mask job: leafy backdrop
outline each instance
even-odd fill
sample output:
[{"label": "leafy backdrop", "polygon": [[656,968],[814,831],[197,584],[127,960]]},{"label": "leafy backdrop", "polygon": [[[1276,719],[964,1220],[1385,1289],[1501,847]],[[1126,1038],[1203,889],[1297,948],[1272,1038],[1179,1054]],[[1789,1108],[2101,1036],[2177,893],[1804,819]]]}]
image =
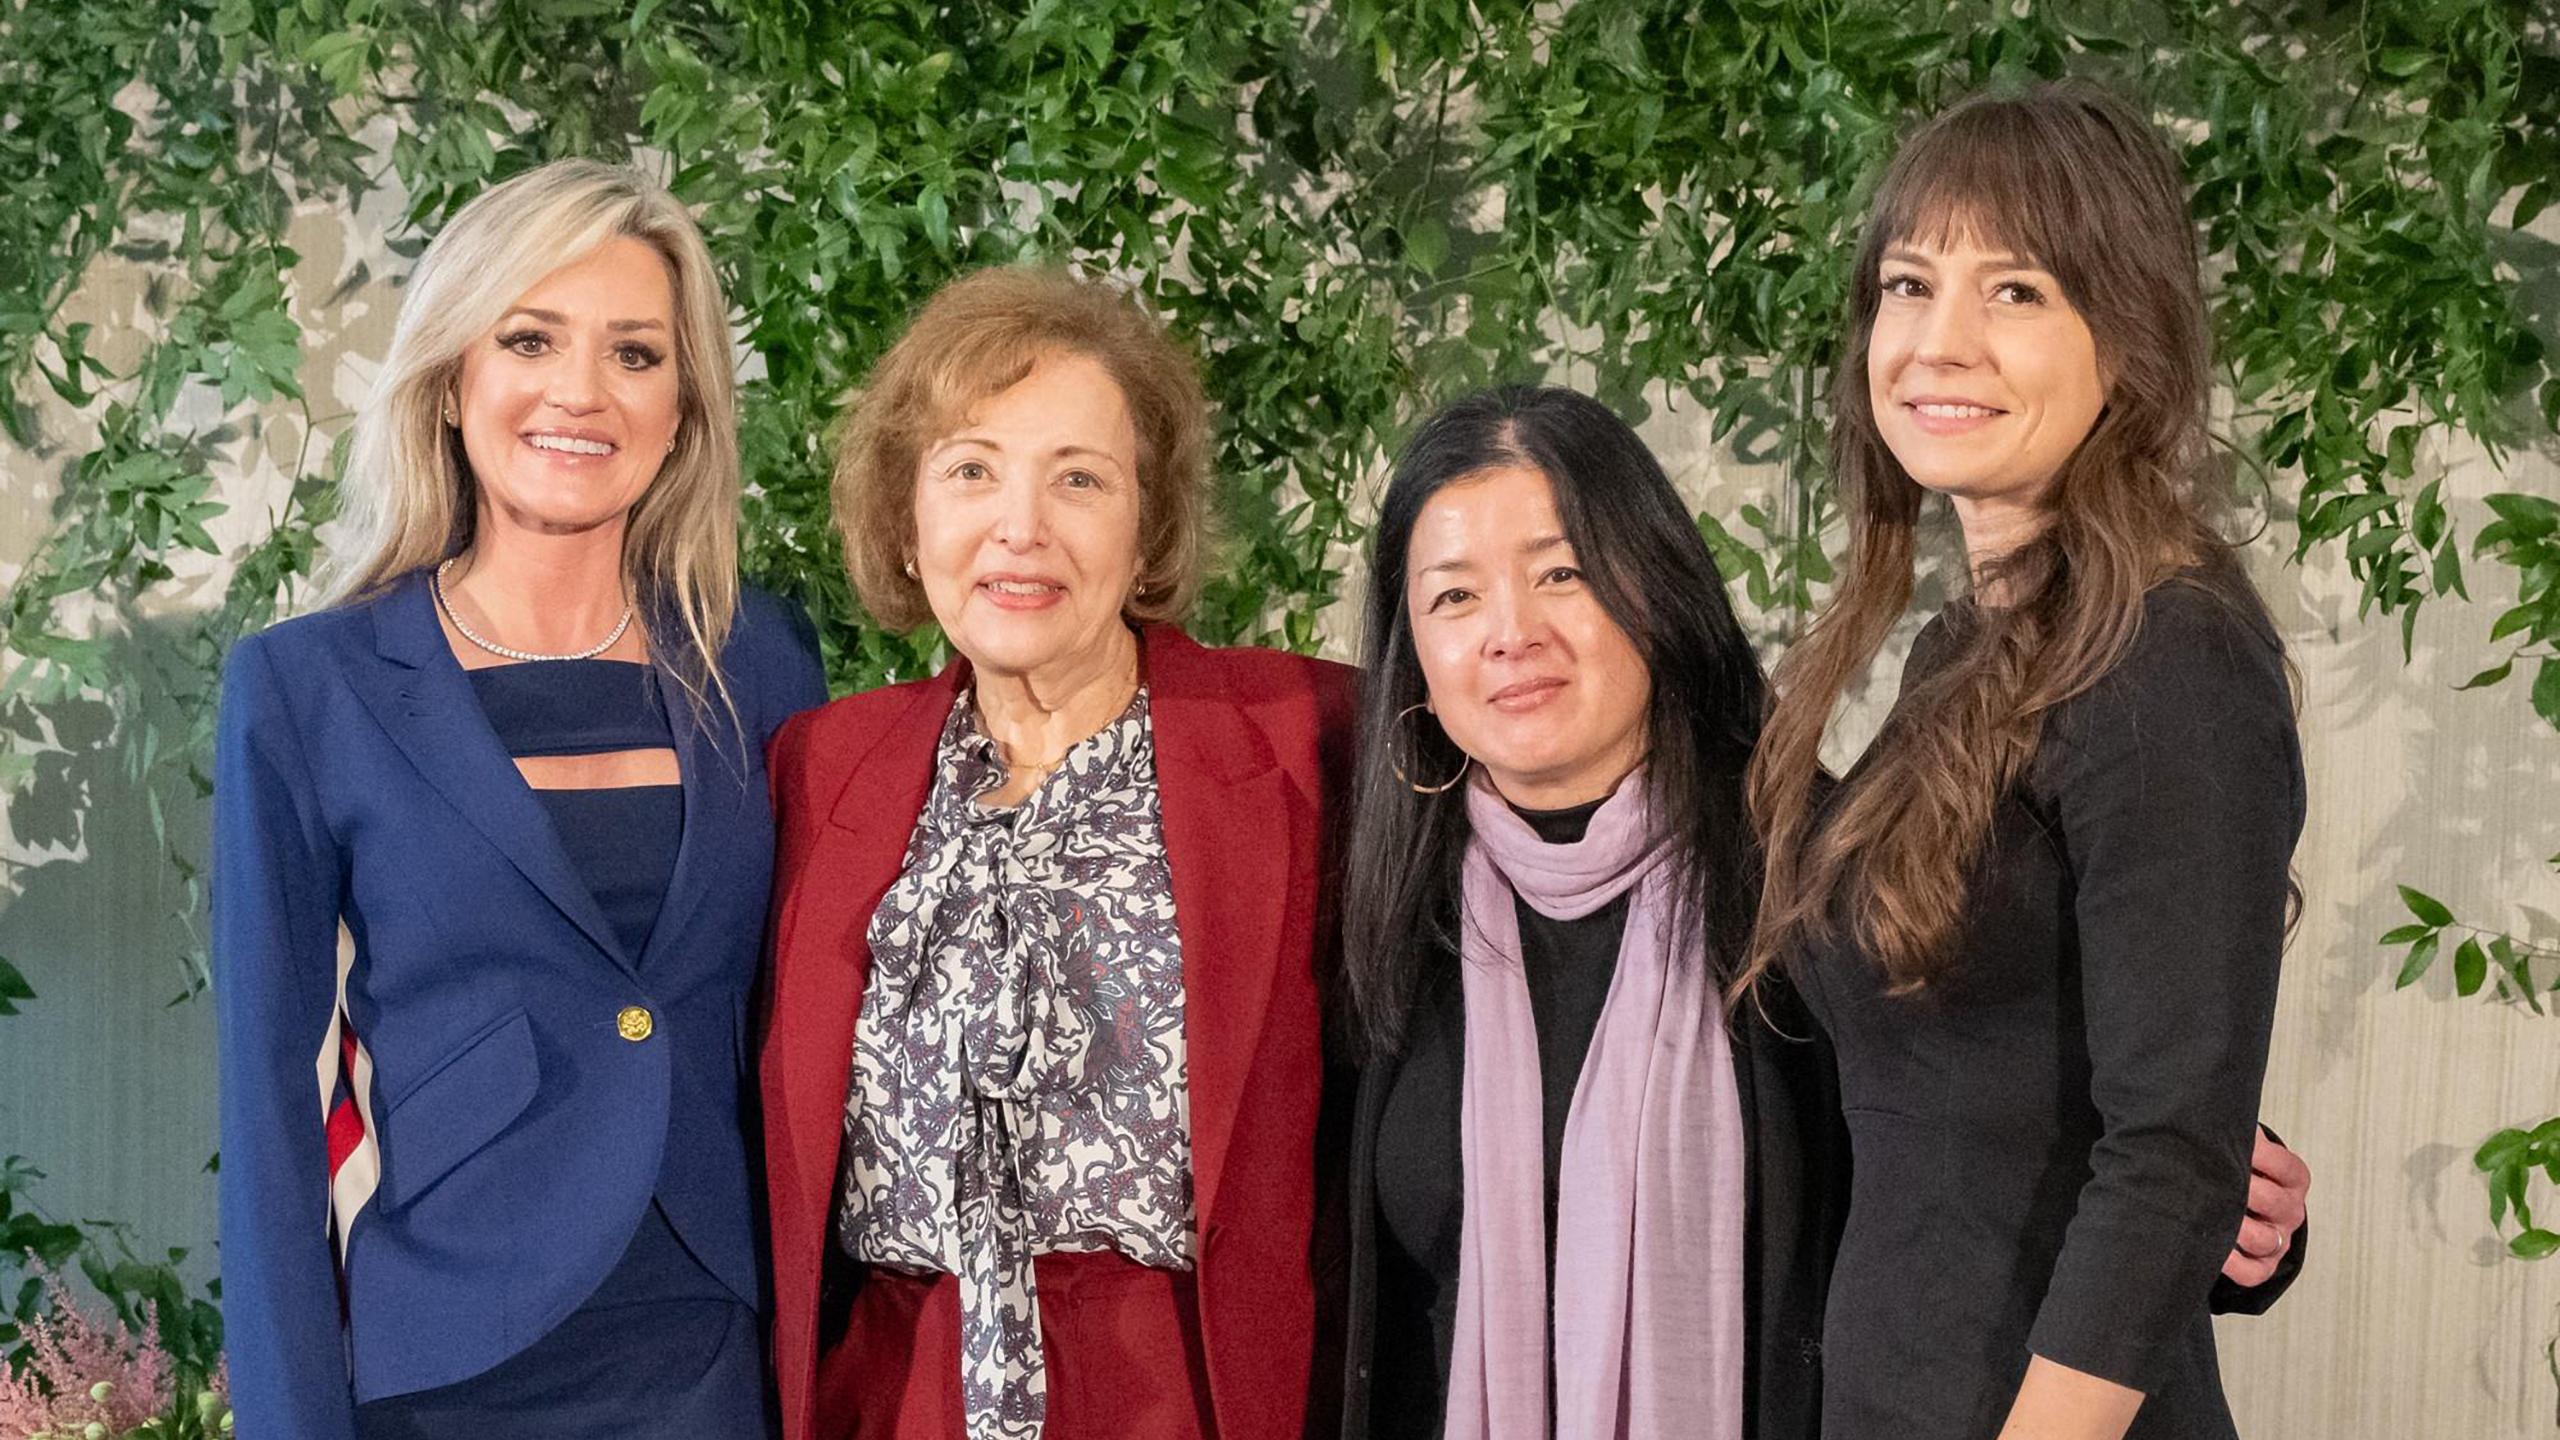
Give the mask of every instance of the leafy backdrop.
[{"label": "leafy backdrop", "polygon": [[[636,160],[696,207],[737,309],[749,572],[819,615],[839,688],[919,671],[937,642],[871,628],[847,592],[824,521],[827,434],[839,399],[922,296],[962,268],[1025,256],[1064,258],[1133,282],[1199,351],[1220,416],[1226,546],[1196,623],[1207,637],[1311,647],[1361,523],[1360,490],[1423,407],[1488,378],[1564,374],[1629,414],[1693,413],[1754,493],[1698,523],[1773,645],[1824,592],[1838,535],[1820,443],[1849,243],[1880,158],[1907,119],[1989,80],[2075,73],[2141,96],[2182,141],[2212,275],[2234,454],[2263,485],[2273,545],[2344,554],[2373,623],[2410,627],[2426,606],[2461,605],[2505,657],[2474,684],[2529,686],[2535,710],[2560,726],[2560,505],[2527,493],[2449,505],[2435,457],[2456,438],[2500,454],[2560,429],[2560,377],[2515,282],[2560,271],[2527,228],[2560,187],[2560,36],[2531,0],[2065,0],[1593,0],[1531,7],[1488,0],[467,0],[0,0],[0,411],[13,473],[59,481],[49,524],[0,601],[0,787],[43,787],[64,705],[105,707],[111,750],[145,796],[194,931],[212,673],[229,639],[304,601],[347,421],[305,366],[334,303],[369,277],[316,268],[287,243],[297,213],[377,214],[404,256],[488,183],[565,153]],[[2540,1013],[2560,978],[2552,949],[2407,891],[2412,924],[2387,936],[2405,984],[2449,953],[2459,988]],[[35,1170],[0,1168],[0,1243],[56,1266],[78,1260],[109,1295],[181,1301],[169,1269],[43,1211]],[[2560,1242],[2530,1207],[2560,1185],[2560,1118],[2524,1117],[2480,1146],[2492,1227],[2528,1258]],[[284,455],[289,483],[246,547],[217,543],[254,457]],[[181,569],[214,561],[228,580],[218,606],[137,645]],[[148,277],[138,313],[74,319],[102,265]],[[45,956],[0,957],[0,1016],[39,999]],[[218,1347],[218,1318],[196,1300],[172,1347],[201,1362]],[[201,990],[206,959],[190,949],[173,983]]]}]

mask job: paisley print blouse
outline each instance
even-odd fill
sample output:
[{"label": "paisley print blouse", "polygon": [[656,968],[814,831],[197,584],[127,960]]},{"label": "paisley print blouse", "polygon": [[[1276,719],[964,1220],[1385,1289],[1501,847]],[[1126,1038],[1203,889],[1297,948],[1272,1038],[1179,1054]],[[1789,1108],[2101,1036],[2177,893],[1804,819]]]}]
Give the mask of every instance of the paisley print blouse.
[{"label": "paisley print blouse", "polygon": [[856,1261],[960,1278],[963,1388],[971,1440],[1037,1440],[1046,1414],[1034,1254],[1116,1250],[1143,1264],[1189,1270],[1193,1208],[1181,960],[1161,824],[1147,698],[1143,688],[1117,720],[1077,745],[1026,801],[1007,809],[979,804],[1007,775],[964,690],[938,739],[935,780],[895,881],[868,930],[873,962],[857,1025],[846,1116],[838,1242]]}]

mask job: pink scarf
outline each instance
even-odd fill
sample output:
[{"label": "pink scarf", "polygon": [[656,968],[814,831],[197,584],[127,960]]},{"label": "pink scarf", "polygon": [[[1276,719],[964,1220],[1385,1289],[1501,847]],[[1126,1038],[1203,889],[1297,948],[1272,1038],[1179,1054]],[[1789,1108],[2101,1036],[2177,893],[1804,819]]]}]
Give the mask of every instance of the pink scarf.
[{"label": "pink scarf", "polygon": [[1721,1006],[1701,947],[1668,934],[1675,898],[1668,849],[1651,835],[1640,770],[1599,807],[1580,842],[1545,843],[1477,773],[1467,789],[1473,835],[1464,862],[1462,1153],[1464,1222],[1444,1440],[1518,1440],[1547,1434],[1549,1373],[1542,1108],[1538,1051],[1514,909],[1515,895],[1543,915],[1568,920],[1588,915],[1633,888],[1616,970],[1575,1090],[1562,1142],[1553,1314],[1556,1440],[1738,1440],[1742,1433],[1744,1154],[1739,1103]]}]

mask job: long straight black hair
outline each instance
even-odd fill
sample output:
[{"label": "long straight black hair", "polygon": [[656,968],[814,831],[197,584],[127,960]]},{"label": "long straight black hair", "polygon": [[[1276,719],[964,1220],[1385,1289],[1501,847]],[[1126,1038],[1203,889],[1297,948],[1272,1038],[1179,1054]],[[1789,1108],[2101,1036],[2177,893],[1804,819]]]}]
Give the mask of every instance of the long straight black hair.
[{"label": "long straight black hair", "polygon": [[1650,810],[1676,844],[1680,932],[1698,937],[1719,980],[1731,977],[1745,960],[1759,883],[1758,851],[1744,808],[1743,780],[1764,707],[1763,675],[1693,518],[1653,455],[1625,422],[1598,401],[1563,388],[1509,386],[1472,393],[1431,416],[1400,454],[1372,533],[1362,646],[1364,682],[1342,915],[1349,1039],[1370,1058],[1399,1052],[1417,996],[1455,973],[1460,866],[1470,833],[1463,786],[1425,795],[1398,776],[1398,766],[1424,785],[1458,773],[1468,760],[1426,714],[1403,715],[1427,696],[1406,609],[1406,574],[1411,534],[1426,505],[1441,489],[1503,465],[1532,467],[1550,481],[1564,533],[1595,599],[1629,639],[1651,675],[1644,767]]}]

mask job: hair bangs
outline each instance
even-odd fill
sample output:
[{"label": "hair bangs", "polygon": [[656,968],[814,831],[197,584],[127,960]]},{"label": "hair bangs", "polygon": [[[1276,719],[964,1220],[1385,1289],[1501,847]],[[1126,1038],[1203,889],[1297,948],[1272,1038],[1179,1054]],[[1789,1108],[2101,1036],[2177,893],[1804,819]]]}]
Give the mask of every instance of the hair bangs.
[{"label": "hair bangs", "polygon": [[947,348],[918,369],[903,418],[909,443],[921,452],[927,440],[954,434],[970,424],[983,403],[1026,379],[1044,358],[1073,350],[1021,323],[999,323],[984,329],[955,335]]},{"label": "hair bangs", "polygon": [[2103,217],[2108,206],[2088,188],[2104,169],[2091,166],[2085,147],[2069,143],[2050,125],[2029,124],[2019,112],[2027,102],[1990,100],[1951,113],[1913,137],[1893,162],[1880,188],[1869,233],[1875,259],[1897,245],[1942,250],[1962,245],[2012,257],[2054,275],[2075,304],[2085,292],[2092,257],[2104,251]]},{"label": "hair bangs", "polygon": [[[1931,120],[1905,141],[1880,183],[1852,282],[1847,332],[1833,390],[1832,473],[1849,513],[1850,542],[1831,601],[1778,667],[1773,707],[1752,765],[1751,806],[1769,861],[1746,987],[1807,938],[1835,934],[1844,915],[1897,990],[1915,990],[1944,976],[1967,911],[1972,863],[1990,841],[1995,804],[2038,757],[2045,717],[2093,684],[2125,654],[2149,590],[2193,566],[2249,606],[2256,603],[2207,518],[2211,493],[2229,481],[2208,466],[2211,336],[2185,182],[2174,149],[2142,110],[2092,86],[2066,81],[1970,97]],[[1873,333],[1882,299],[1881,258],[1897,244],[1924,250],[1966,245],[2016,258],[2048,273],[2093,339],[2106,397],[2101,413],[2052,478],[2040,525],[2026,542],[1965,572],[1995,578],[2003,598],[1950,636],[1948,656],[1926,684],[1914,686],[1859,762],[1860,784],[1836,793],[1817,784],[1822,746],[1840,697],[1882,649],[1913,596],[1917,529],[1927,496],[1883,435],[1870,398]]]}]

